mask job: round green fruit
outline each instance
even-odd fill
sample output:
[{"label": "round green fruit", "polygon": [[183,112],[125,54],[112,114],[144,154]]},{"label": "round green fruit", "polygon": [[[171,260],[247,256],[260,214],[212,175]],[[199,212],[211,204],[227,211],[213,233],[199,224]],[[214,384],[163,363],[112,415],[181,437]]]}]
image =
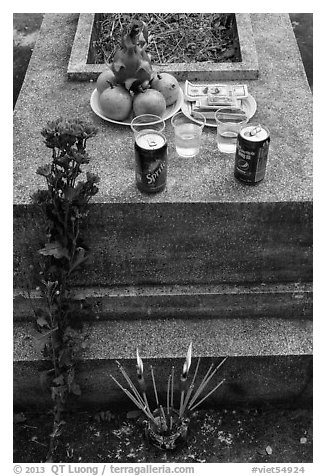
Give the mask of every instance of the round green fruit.
[{"label": "round green fruit", "polygon": [[100,94],[106,89],[116,84],[116,79],[114,74],[112,70],[111,69],[107,69],[100,74],[97,79],[96,86],[99,93]]},{"label": "round green fruit", "polygon": [[162,117],[166,109],[166,104],[164,96],[160,92],[153,89],[148,89],[143,92],[138,93],[134,98],[133,105],[133,111],[136,116],[144,114],[153,114]]},{"label": "round green fruit", "polygon": [[151,88],[160,92],[164,96],[167,107],[173,104],[177,101],[179,94],[179,89],[180,87],[177,80],[171,74],[167,73],[158,73],[154,78],[151,83]]},{"label": "round green fruit", "polygon": [[119,121],[123,121],[128,117],[132,110],[132,98],[128,91],[121,85],[117,85],[106,89],[101,93],[99,99],[99,103],[104,115],[108,118]]}]

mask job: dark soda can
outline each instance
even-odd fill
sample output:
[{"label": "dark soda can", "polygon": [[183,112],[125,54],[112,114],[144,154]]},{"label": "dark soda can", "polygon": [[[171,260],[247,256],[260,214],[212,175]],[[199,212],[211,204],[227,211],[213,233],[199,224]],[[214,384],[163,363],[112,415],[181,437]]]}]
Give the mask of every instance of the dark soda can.
[{"label": "dark soda can", "polygon": [[136,184],[139,190],[146,193],[154,193],[162,191],[166,187],[167,171],[167,142],[165,136],[161,133],[154,130],[145,130],[137,135],[135,139],[135,158]]},{"label": "dark soda can", "polygon": [[269,130],[265,127],[259,124],[246,124],[241,129],[238,135],[235,157],[235,161],[234,176],[239,180],[248,184],[255,184],[264,179],[266,169],[270,138]]}]

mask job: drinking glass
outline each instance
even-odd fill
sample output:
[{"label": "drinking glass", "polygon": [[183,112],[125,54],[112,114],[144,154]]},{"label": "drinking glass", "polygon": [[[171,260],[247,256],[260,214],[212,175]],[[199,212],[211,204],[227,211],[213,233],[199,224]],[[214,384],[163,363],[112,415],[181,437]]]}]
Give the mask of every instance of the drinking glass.
[{"label": "drinking glass", "polygon": [[223,153],[235,153],[236,149],[236,143],[238,134],[242,126],[248,122],[248,117],[244,111],[236,107],[221,107],[216,111],[215,116],[216,123],[217,127],[217,143],[219,151]]},{"label": "drinking glass", "polygon": [[134,118],[131,122],[131,128],[134,133],[135,137],[141,132],[147,132],[152,131],[163,133],[165,126],[165,121],[159,116],[151,114],[143,114],[145,115],[140,115]]},{"label": "drinking glass", "polygon": [[206,123],[206,118],[200,113],[196,113],[196,117],[188,117],[182,112],[177,112],[172,118],[171,122],[174,128],[175,136],[176,151],[180,157],[188,158],[196,156],[199,153],[202,131]]}]

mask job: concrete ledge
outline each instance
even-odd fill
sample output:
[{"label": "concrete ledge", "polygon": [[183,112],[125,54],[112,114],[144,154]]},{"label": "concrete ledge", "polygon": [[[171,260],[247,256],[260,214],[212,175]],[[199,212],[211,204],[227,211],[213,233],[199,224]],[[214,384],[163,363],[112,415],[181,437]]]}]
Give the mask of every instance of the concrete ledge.
[{"label": "concrete ledge", "polygon": [[[194,356],[212,357],[221,356],[308,355],[312,353],[312,321],[304,319],[289,320],[263,317],[252,319],[231,318],[223,319],[188,319],[120,320],[102,321],[86,324],[84,330],[84,335],[87,345],[86,351],[79,358],[88,360],[93,359],[127,359],[134,357],[137,346],[144,358],[180,358],[185,356],[189,343],[193,341]],[[33,323],[15,323],[14,330],[14,361],[30,361],[43,359],[35,344],[35,337],[39,336]]]},{"label": "concrete ledge", "polygon": [[[243,80],[256,79],[258,76],[258,64],[257,53],[249,14],[240,13],[236,15],[236,21],[240,47],[242,62],[209,63],[172,63],[168,65],[153,65],[153,69],[160,72],[167,72],[173,74],[178,80],[183,81],[186,79],[196,81],[202,81],[206,80],[211,81]],[[68,79],[78,81],[83,81],[96,80],[99,74],[106,69],[106,64],[92,64],[88,63],[89,51],[93,38],[92,34],[93,30],[95,14],[85,13],[80,13],[72,50],[68,66]]]},{"label": "concrete ledge", "polygon": [[[305,319],[292,320],[262,317],[255,319],[194,319],[120,320],[102,321],[86,324],[83,333],[87,347],[79,357],[77,365],[79,381],[83,389],[83,393],[76,406],[130,404],[112,382],[109,375],[120,376],[115,361],[120,360],[131,375],[134,375],[136,346],[138,346],[148,372],[150,362],[157,370],[157,383],[160,395],[164,394],[165,386],[171,365],[175,365],[176,369],[181,369],[189,343],[193,341],[193,357],[201,356],[202,362],[199,376],[203,376],[210,362],[218,363],[224,355],[229,357],[216,378],[226,378],[227,382],[220,391],[207,401],[207,405],[244,403],[248,404],[270,400],[311,399],[312,389],[312,322]],[[50,399],[42,392],[39,382],[38,370],[49,369],[49,362],[45,361],[35,345],[35,339],[38,335],[32,323],[14,323],[14,404],[21,407],[27,406],[50,405]]]},{"label": "concrete ledge", "polygon": [[[230,357],[219,370],[207,387],[207,393],[224,377],[226,382],[206,401],[206,407],[223,406],[259,404],[270,402],[283,402],[295,404],[307,403],[312,401],[312,355],[293,355],[271,356],[266,355],[261,357],[245,356]],[[92,407],[109,408],[135,408],[129,400],[110,378],[110,373],[122,383],[124,379],[118,369],[115,361],[102,359],[79,362],[78,369],[78,381],[82,390],[82,396],[68,400],[68,407],[74,411],[78,408]],[[16,408],[25,408],[32,409],[51,408],[52,404],[49,394],[41,388],[39,374],[39,370],[48,368],[45,363],[33,362],[15,362],[14,367],[14,404]],[[173,364],[177,375],[181,371],[184,360],[180,359],[144,359],[146,381],[150,382],[149,368],[152,364],[155,370],[157,387],[160,400],[165,399],[166,385],[167,379]],[[198,382],[202,378],[211,363],[218,364],[221,358],[202,358],[199,369]],[[128,359],[120,361],[136,384],[135,367],[135,360]],[[150,405],[154,405],[154,397],[152,387],[148,384],[148,394]],[[176,398],[180,395],[176,387]]]},{"label": "concrete ledge", "polygon": [[[305,284],[295,283],[286,285],[234,286],[192,286],[140,286],[97,288],[76,288],[72,290],[72,298],[79,301],[84,310],[90,309],[89,319],[93,319],[95,313],[99,319],[151,319],[174,318],[241,318],[266,316],[290,319],[312,318],[312,284]],[[33,309],[45,306],[38,291],[31,291],[29,298],[24,290],[14,290],[14,321],[34,321]]]}]

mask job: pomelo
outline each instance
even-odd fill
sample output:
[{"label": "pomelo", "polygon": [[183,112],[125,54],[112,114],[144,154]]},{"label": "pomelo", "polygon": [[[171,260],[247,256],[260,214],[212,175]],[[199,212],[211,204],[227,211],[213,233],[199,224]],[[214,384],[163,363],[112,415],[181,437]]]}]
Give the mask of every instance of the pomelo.
[{"label": "pomelo", "polygon": [[160,92],[153,89],[148,89],[143,92],[141,92],[135,95],[133,103],[133,111],[136,116],[144,114],[153,114],[162,117],[166,109],[166,104],[164,96]]},{"label": "pomelo", "polygon": [[160,92],[164,96],[167,106],[169,106],[176,102],[178,98],[179,94],[179,85],[177,80],[171,74],[167,73],[158,73],[154,78],[151,83],[151,88]]},{"label": "pomelo", "polygon": [[112,87],[111,86],[103,91],[100,95],[99,99],[99,103],[104,115],[108,118],[113,120],[122,121],[126,119],[129,115],[132,109],[132,98],[128,91],[121,85],[117,85]]},{"label": "pomelo", "polygon": [[97,79],[96,86],[99,93],[100,94],[106,89],[116,84],[116,79],[114,74],[112,70],[109,68],[101,73],[98,77]]}]

